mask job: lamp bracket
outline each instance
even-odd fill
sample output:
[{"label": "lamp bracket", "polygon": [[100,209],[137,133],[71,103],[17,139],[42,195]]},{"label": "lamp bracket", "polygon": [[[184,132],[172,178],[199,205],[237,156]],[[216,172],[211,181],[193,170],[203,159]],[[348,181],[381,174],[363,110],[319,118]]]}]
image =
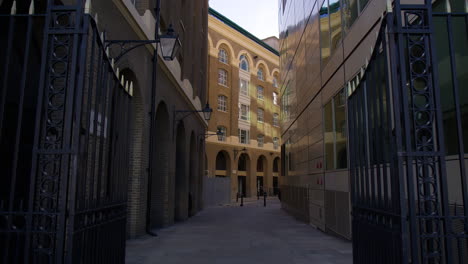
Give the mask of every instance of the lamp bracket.
[{"label": "lamp bracket", "polygon": [[105,49],[115,45],[120,47],[120,51],[118,55],[114,58],[115,62],[117,62],[125,55],[129,52],[139,47],[151,44],[159,43],[159,40],[106,40],[105,43]]}]

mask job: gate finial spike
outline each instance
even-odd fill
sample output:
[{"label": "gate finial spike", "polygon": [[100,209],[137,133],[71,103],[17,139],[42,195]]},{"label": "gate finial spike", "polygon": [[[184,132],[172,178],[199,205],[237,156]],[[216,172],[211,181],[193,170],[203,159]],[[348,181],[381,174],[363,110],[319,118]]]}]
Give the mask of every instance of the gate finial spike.
[{"label": "gate finial spike", "polygon": [[98,13],[96,13],[95,16],[95,22],[97,26],[98,24]]},{"label": "gate finial spike", "polygon": [[133,96],[133,82],[134,81],[130,82],[129,93],[132,98]]},{"label": "gate finial spike", "polygon": [[32,0],[29,8],[29,13],[30,15],[34,14],[35,11],[34,0]]},{"label": "gate finial spike", "polygon": [[127,81],[125,81],[125,87],[124,87],[126,92],[128,93],[129,91],[129,82]]},{"label": "gate finial spike", "polygon": [[371,45],[370,51],[372,52],[370,53],[372,57],[373,51],[373,46]]},{"label": "gate finial spike", "polygon": [[116,73],[117,78],[119,78],[119,69],[117,66]]},{"label": "gate finial spike", "polygon": [[111,60],[111,67],[114,68],[115,64],[115,62],[113,58]]},{"label": "gate finial spike", "polygon": [[16,1],[13,1],[13,4],[11,10],[11,15],[15,15],[17,11],[16,5]]},{"label": "gate finial spike", "polygon": [[366,56],[365,65],[366,70],[367,69],[369,62],[368,58]]},{"label": "gate finial spike", "polygon": [[109,57],[109,47],[106,47],[106,51],[105,52],[107,57]]},{"label": "gate finial spike", "polygon": [[387,6],[386,8],[388,13],[389,13],[393,12],[392,1],[393,0],[387,0]]},{"label": "gate finial spike", "polygon": [[122,75],[121,80],[121,84],[123,88],[125,86],[125,82],[124,75]]},{"label": "gate finial spike", "polygon": [[87,14],[90,14],[91,6],[91,0],[86,0],[85,6],[85,10],[83,11]]}]

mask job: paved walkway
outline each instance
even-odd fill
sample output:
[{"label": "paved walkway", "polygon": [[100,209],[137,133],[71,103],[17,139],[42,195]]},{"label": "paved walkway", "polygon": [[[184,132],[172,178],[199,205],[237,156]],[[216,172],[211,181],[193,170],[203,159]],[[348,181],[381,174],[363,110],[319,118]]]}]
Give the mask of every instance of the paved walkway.
[{"label": "paved walkway", "polygon": [[197,264],[261,264],[265,263],[296,264],[302,263],[313,264],[352,264],[352,256],[351,243],[325,234],[291,217],[282,210],[277,200],[268,200],[267,208],[263,207],[263,201],[248,201],[243,208],[236,205],[208,208],[186,221],[158,231],[158,237],[146,237],[127,241],[127,263]]}]

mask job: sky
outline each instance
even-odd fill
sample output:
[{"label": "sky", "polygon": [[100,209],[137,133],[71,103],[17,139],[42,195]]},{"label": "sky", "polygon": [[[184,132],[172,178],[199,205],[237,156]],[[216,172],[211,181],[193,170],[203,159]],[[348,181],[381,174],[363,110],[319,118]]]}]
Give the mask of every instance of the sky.
[{"label": "sky", "polygon": [[209,0],[210,7],[214,9],[240,26],[260,39],[264,39],[271,36],[275,36],[278,37],[278,0]]}]

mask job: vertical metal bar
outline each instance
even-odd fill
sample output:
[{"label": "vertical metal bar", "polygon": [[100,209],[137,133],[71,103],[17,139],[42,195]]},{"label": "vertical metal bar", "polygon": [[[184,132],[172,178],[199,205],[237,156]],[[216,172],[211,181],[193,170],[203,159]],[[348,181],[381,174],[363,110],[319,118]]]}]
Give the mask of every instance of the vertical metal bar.
[{"label": "vertical metal bar", "polygon": [[[435,104],[436,120],[437,139],[439,154],[438,158],[440,163],[439,168],[439,174],[441,185],[440,189],[442,193],[441,195],[443,207],[444,221],[445,236],[446,260],[449,263],[453,263],[453,252],[451,243],[448,239],[447,235],[452,233],[452,227],[449,209],[448,198],[448,190],[445,155],[446,152],[444,139],[442,111],[440,99],[440,91],[437,68],[431,66],[431,72],[433,84],[433,99]],[[437,64],[437,58],[435,49],[434,36],[433,32],[434,28],[432,14],[432,4],[430,0],[425,0],[428,17],[428,25],[431,31],[426,40],[429,43],[431,60],[430,61],[431,65]]]},{"label": "vertical metal bar", "polygon": [[[391,91],[393,102],[393,115],[395,119],[395,129],[396,149],[394,149],[396,154],[403,151],[401,111],[400,101],[401,97],[399,88],[398,71],[399,58],[398,56],[399,52],[398,45],[398,20],[401,19],[400,14],[401,11],[398,8],[398,3],[396,0],[395,5],[395,13],[392,13],[387,16],[387,25],[389,25],[389,34],[392,38],[389,42],[389,54],[391,58],[390,60],[391,86],[389,86],[389,95]],[[407,224],[408,210],[406,202],[406,194],[404,184],[404,163],[402,155],[397,155],[398,173],[398,185],[394,186],[399,189],[399,196],[397,200],[400,205],[401,240],[402,244],[401,245],[401,263],[405,264],[409,263],[409,255],[413,255],[414,250],[410,250],[410,243],[411,245],[411,249],[415,248],[410,236]],[[416,263],[419,261],[415,258]]]},{"label": "vertical metal bar", "polygon": [[[455,61],[457,57],[455,54],[453,41],[454,41],[452,26],[452,17],[449,13],[447,16],[447,22],[448,40],[450,55],[451,74],[452,80],[453,95],[455,104],[457,126],[458,142],[458,151],[460,171],[463,202],[464,214],[467,215],[468,211],[468,194],[466,176],[466,171],[464,153],[463,131],[462,124],[462,119],[460,101],[459,84],[458,86],[457,73],[456,63]],[[464,220],[464,225],[465,233],[468,233],[468,221]],[[450,215],[445,216],[450,218]]]},{"label": "vertical metal bar", "polygon": [[378,205],[379,202],[375,190],[376,185],[375,182],[374,166],[375,160],[375,155],[374,151],[375,143],[375,139],[373,131],[373,119],[375,119],[375,109],[372,102],[374,98],[375,81],[374,70],[374,62],[370,63],[366,70],[366,77],[364,80],[364,87],[365,95],[364,104],[366,120],[366,141],[367,145],[366,149],[368,153],[368,158],[366,162],[368,164],[368,168],[365,170],[370,178],[369,181],[370,203],[372,209],[380,207]]},{"label": "vertical metal bar", "polygon": [[[156,126],[155,122],[156,120],[156,94],[157,76],[158,54],[158,48],[157,50],[158,43],[155,44],[156,47],[154,51],[153,58],[153,73],[152,78],[151,101],[150,129],[149,144],[148,167],[148,182],[147,195],[146,218],[146,232],[151,235],[155,235],[151,230],[151,202],[153,178],[154,173],[153,162],[155,151],[154,142],[154,138]],[[158,29],[159,31],[161,0],[157,0],[155,12],[156,16],[155,34],[155,40],[159,42]],[[175,112],[173,112],[174,118],[175,120]],[[175,127],[174,122],[171,126]]]},{"label": "vertical metal bar", "polygon": [[[3,121],[5,113],[6,97],[7,97],[9,72],[10,56],[12,52],[13,37],[13,33],[15,28],[15,20],[16,16],[10,14],[9,20],[9,24],[7,42],[5,65],[3,76],[2,93],[0,105],[0,140],[2,137],[3,125]],[[12,199],[14,193],[14,189],[10,189],[10,197],[8,202],[8,206],[9,216],[7,220],[7,229],[10,229],[12,224],[12,211],[13,203]],[[5,254],[3,257],[4,264],[8,262],[10,242],[11,232],[8,232],[5,239],[6,243]],[[13,184],[16,179],[12,179]]]},{"label": "vertical metal bar", "polygon": [[[36,109],[35,127],[33,148],[31,166],[29,190],[28,212],[26,222],[26,226],[25,257],[25,263],[29,262],[29,255],[32,250],[30,248],[33,227],[32,226],[34,214],[35,189],[37,176],[38,175],[37,170],[39,155],[38,150],[40,147],[40,138],[42,127],[41,128],[43,110],[44,100],[46,97],[46,91],[45,82],[48,78],[46,77],[47,65],[47,60],[49,52],[49,22],[52,16],[51,11],[52,0],[47,0],[47,9],[44,24],[44,28],[42,44],[41,65],[39,87]],[[36,258],[33,257],[33,262],[36,262]]]},{"label": "vertical metal bar", "polygon": [[[416,264],[420,262],[419,257],[418,240],[416,219],[417,219],[415,210],[416,210],[414,191],[415,186],[413,180],[413,157],[407,154],[412,150],[411,137],[411,127],[409,119],[408,99],[406,91],[406,82],[407,78],[406,71],[405,48],[406,46],[404,42],[403,35],[401,31],[402,27],[401,9],[398,0],[395,3],[395,9],[396,19],[395,19],[397,30],[397,44],[398,48],[397,53],[400,72],[399,86],[395,87],[401,97],[402,115],[403,120],[402,133],[404,130],[405,145],[404,149],[400,149],[401,152],[405,153],[404,156],[406,160],[407,183],[408,199],[409,206],[408,208],[411,238],[411,246],[412,262]],[[403,158],[400,162],[400,166],[403,166]],[[407,198],[402,196],[403,200],[402,203]]]},{"label": "vertical metal bar", "polygon": [[[62,179],[66,184],[62,186],[66,192],[68,188],[67,184],[70,182],[71,187],[68,191],[68,195],[62,197],[67,215],[63,211],[64,219],[64,225],[63,230],[59,235],[59,240],[64,239],[68,233],[69,237],[62,242],[67,250],[63,257],[70,263],[73,261],[74,244],[75,240],[74,231],[74,226],[76,214],[76,206],[77,174],[80,170],[76,167],[79,163],[80,151],[79,153],[81,120],[83,110],[81,106],[82,105],[86,68],[86,60],[88,36],[88,30],[89,22],[84,15],[84,1],[81,1],[81,4],[77,6],[75,18],[75,31],[73,45],[72,65],[71,80],[73,80],[68,98],[68,107],[70,122],[66,123],[64,132],[70,135],[67,139],[66,145],[70,146],[71,150],[69,163],[71,163],[64,171],[63,175],[67,175],[66,180]],[[73,126],[72,122],[73,118],[77,125]],[[76,72],[75,67],[79,67]]]},{"label": "vertical metal bar", "polygon": [[[9,72],[9,65],[11,53],[13,39],[13,35],[15,28],[14,24],[15,25],[14,21],[16,17],[16,16],[11,15],[10,17],[9,15],[9,24],[7,42],[5,64],[3,75],[2,93],[0,105],[0,138],[2,138],[3,125],[3,121],[5,108],[8,84]],[[5,262],[9,251],[5,251],[8,253],[4,256]]]}]

